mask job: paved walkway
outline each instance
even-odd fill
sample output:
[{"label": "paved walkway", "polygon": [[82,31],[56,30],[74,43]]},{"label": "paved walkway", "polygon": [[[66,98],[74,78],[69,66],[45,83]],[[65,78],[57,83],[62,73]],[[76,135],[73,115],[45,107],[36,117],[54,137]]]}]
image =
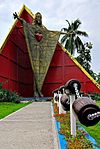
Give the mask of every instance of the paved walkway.
[{"label": "paved walkway", "polygon": [[52,119],[51,108],[51,102],[33,102],[33,103],[22,109],[12,114],[4,119],[0,121],[0,149],[58,149],[57,142],[54,141],[57,141],[56,136],[53,134],[56,134],[54,128]]}]

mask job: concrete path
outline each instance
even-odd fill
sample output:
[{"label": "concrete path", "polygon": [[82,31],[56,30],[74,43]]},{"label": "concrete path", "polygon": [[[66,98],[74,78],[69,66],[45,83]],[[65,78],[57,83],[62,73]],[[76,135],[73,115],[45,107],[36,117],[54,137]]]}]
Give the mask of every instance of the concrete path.
[{"label": "concrete path", "polygon": [[[52,121],[51,106],[51,102],[33,102],[33,103],[22,109],[14,113],[0,121],[0,149],[58,149],[58,146],[56,141],[55,143],[55,137],[56,137],[58,137],[53,134],[57,134],[56,133],[54,129],[54,124]],[[56,139],[57,142],[57,138]]]}]

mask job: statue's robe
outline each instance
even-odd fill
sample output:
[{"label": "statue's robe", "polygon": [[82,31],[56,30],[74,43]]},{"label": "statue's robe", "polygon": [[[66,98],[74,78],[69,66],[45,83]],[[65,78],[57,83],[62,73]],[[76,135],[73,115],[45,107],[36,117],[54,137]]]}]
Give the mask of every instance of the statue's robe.
[{"label": "statue's robe", "polygon": [[[59,32],[47,30],[46,27],[37,25],[38,24],[30,24],[23,20],[23,24],[25,36],[28,49],[29,55],[31,62],[32,67],[34,74],[34,96],[41,96],[41,91],[44,80],[46,75],[52,58],[56,47],[56,45],[58,41],[60,34]],[[28,79],[27,77],[26,79]]]}]

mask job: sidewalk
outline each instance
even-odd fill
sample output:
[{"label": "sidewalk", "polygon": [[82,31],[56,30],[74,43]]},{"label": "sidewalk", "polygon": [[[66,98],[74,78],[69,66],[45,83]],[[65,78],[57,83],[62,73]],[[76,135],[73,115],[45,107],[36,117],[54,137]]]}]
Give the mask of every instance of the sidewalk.
[{"label": "sidewalk", "polygon": [[51,108],[51,102],[33,102],[33,103],[22,109],[12,114],[4,119],[0,121],[0,149],[58,149],[57,142],[55,143],[54,141],[56,136],[54,136],[54,132],[52,119]]}]

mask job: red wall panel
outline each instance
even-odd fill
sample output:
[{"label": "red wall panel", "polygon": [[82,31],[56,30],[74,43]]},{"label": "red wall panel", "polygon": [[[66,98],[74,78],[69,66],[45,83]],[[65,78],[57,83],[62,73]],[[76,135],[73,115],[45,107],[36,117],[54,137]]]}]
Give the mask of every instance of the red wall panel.
[{"label": "red wall panel", "polygon": [[[62,81],[62,75],[63,77],[62,71],[62,67],[50,67],[50,69],[49,69],[45,79],[46,83],[52,83],[56,82],[57,83],[61,83]],[[59,74],[60,74],[60,75],[59,76]]]},{"label": "red wall panel", "polygon": [[19,94],[22,94],[23,92],[24,97],[33,97],[34,93],[33,87],[33,83],[31,84],[26,84],[20,83],[19,88]]},{"label": "red wall panel", "polygon": [[43,85],[42,92],[45,97],[49,97],[53,96],[52,91],[58,88],[58,87],[64,85],[61,83],[56,82],[54,83],[46,83]]},{"label": "red wall panel", "polygon": [[62,50],[58,50],[56,51],[55,51],[52,59],[53,59],[51,62],[50,66],[62,66],[63,64],[63,58],[64,52]]},{"label": "red wall panel", "polygon": [[5,57],[1,55],[0,56],[0,76],[7,77],[9,76],[9,60]]},{"label": "red wall panel", "polygon": [[66,52],[63,51],[61,46],[58,43],[56,48],[55,51],[55,52],[52,59],[50,66],[45,79],[44,82],[42,89],[43,95],[46,96],[52,96],[52,91],[56,89],[65,84],[68,80],[73,79],[78,79],[81,83],[81,91],[86,93],[90,92],[94,93],[92,92],[99,92],[100,94],[100,89],[98,88],[97,87],[90,79],[76,64],[69,56]]},{"label": "red wall panel", "polygon": [[26,65],[26,68],[30,68],[31,67],[30,60],[28,52],[26,55],[25,53],[23,59],[22,57],[23,63],[25,65],[24,68]]},{"label": "red wall panel", "polygon": [[[4,83],[3,87],[8,89],[11,90],[18,92],[21,96],[25,97],[29,97],[34,95],[33,82],[33,72],[31,66],[28,52],[26,44],[25,37],[23,33],[23,28],[21,24],[22,23],[17,22],[15,26],[12,30],[10,34],[9,34],[4,46],[3,47],[2,51],[0,55],[0,82],[4,82]],[[32,18],[24,9],[23,13],[22,13],[25,19],[29,21],[27,22],[32,22]]]},{"label": "red wall panel", "polygon": [[15,63],[11,61],[9,61],[9,67],[10,79],[18,81],[18,65]]},{"label": "red wall panel", "polygon": [[9,83],[9,88],[8,89],[12,91],[15,91],[19,93],[19,86],[18,81],[14,80],[11,80],[10,78]]}]

